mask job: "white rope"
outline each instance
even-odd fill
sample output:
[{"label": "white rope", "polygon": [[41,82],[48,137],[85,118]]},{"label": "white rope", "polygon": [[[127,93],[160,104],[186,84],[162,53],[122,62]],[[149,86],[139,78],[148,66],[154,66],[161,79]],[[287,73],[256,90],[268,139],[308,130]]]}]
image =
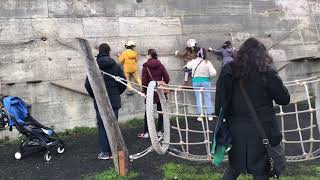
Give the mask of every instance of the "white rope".
[{"label": "white rope", "polygon": [[[169,147],[168,152],[171,155],[185,159],[196,161],[208,161],[212,158],[209,150],[211,146],[210,137],[212,133],[209,128],[208,115],[205,111],[202,116],[204,119],[201,123],[201,130],[190,129],[188,122],[190,120],[196,121],[193,119],[200,116],[196,114],[188,114],[186,111],[186,107],[194,107],[197,105],[191,105],[186,103],[186,98],[185,91],[180,88],[175,88],[174,93],[175,102],[167,101],[167,104],[175,104],[175,112],[167,111],[158,111],[158,114],[166,114],[175,117],[177,126],[171,126],[171,128],[177,131],[179,135],[179,142],[168,142]],[[311,98],[308,85],[306,84],[315,83],[319,83],[320,79],[317,77],[302,80],[297,80],[285,83],[286,86],[290,87],[294,86],[296,88],[301,86],[304,90],[305,94],[305,98],[303,98],[307,100],[308,110],[298,110],[298,104],[294,102],[294,112],[284,112],[283,107],[279,105],[280,109],[280,113],[275,114],[280,117],[281,125],[281,132],[283,136],[283,141],[282,141],[287,148],[292,144],[299,144],[302,154],[295,156],[287,156],[288,161],[291,162],[310,160],[320,157],[320,149],[314,149],[314,143],[320,143],[320,139],[314,139],[314,132],[313,128],[319,125],[313,124],[314,120],[313,113],[319,109],[311,107]],[[289,119],[284,118],[290,115],[294,115],[295,116],[297,128],[288,130],[285,129],[285,124]],[[190,153],[190,149],[189,146],[197,146],[200,145],[205,145],[205,149],[206,154],[199,155]],[[301,128],[301,122],[299,114],[308,113],[310,114],[310,121],[308,127]],[[203,134],[203,140],[198,142],[191,142],[189,137],[193,137],[188,133],[194,133]],[[298,140],[286,140],[287,136],[286,133],[290,133],[293,132],[298,132]],[[187,128],[181,128],[180,126],[179,117],[183,117]],[[178,102],[178,92],[183,90],[183,102],[181,103]],[[302,131],[306,131],[310,129],[309,139],[305,139]],[[200,96],[202,102],[202,89],[193,89],[192,92],[197,91],[201,94]],[[185,142],[181,137],[182,132],[186,133]],[[172,146],[180,146],[181,150],[171,147]],[[183,108],[183,113],[179,113],[179,108]],[[201,109],[205,108],[200,103]]]},{"label": "white rope", "polygon": [[[129,86],[127,84],[128,80],[127,80],[118,76],[113,75],[109,73],[107,73],[103,71],[101,71],[102,73],[111,77],[114,78],[115,81],[119,82],[127,87]],[[140,95],[140,96],[145,98],[146,97],[145,94],[138,90],[134,88],[132,88],[133,91]],[[134,84],[144,87],[144,86],[138,84],[131,81],[130,81],[133,85]]]},{"label": "white rope", "polygon": [[[162,142],[160,138],[159,140],[158,134],[155,127],[154,112],[154,107],[153,109],[154,101],[154,92],[157,85],[158,84],[154,81],[151,81],[149,85],[147,90],[147,94],[152,94],[152,97],[151,95],[147,96],[146,103],[146,108],[147,122],[149,134],[151,141],[153,149],[159,154],[165,154],[169,146],[170,136],[170,132],[168,129],[169,129],[168,124],[167,126],[163,126],[166,128],[163,137],[164,135],[164,138],[165,142]],[[169,120],[167,120],[163,122],[166,123],[168,123]],[[167,116],[164,116],[163,119],[167,118]]]},{"label": "white rope", "polygon": [[[170,90],[170,94],[174,93],[174,101],[165,100],[162,90],[158,87],[156,82],[151,82],[148,87],[142,86],[134,82],[130,82],[140,87],[147,88],[147,95],[143,94],[139,90],[132,88],[134,91],[142,97],[147,99],[147,119],[150,137],[153,146],[140,153],[131,156],[131,159],[136,159],[145,155],[154,150],[159,154],[163,154],[167,152],[171,155],[185,159],[196,161],[210,161],[212,158],[210,152],[211,143],[210,140],[212,133],[209,127],[208,115],[205,111],[201,117],[205,119],[201,122],[201,130],[191,129],[188,122],[191,118],[196,118],[200,115],[194,114],[189,114],[187,111],[187,107],[196,107],[196,104],[187,104],[186,99],[186,92],[200,92],[201,108],[201,112],[203,112],[203,108],[209,108],[203,105],[202,96],[202,92],[208,92],[215,93],[215,88],[206,89],[202,88],[196,88],[187,86],[169,85],[161,88]],[[308,109],[299,111],[297,102],[293,101],[294,105],[294,112],[284,112],[282,106],[279,106],[280,112],[276,114],[280,118],[281,126],[281,132],[283,137],[282,141],[285,148],[289,148],[290,144],[299,144],[302,154],[293,156],[291,155],[286,156],[289,162],[294,162],[312,160],[320,157],[320,139],[315,139],[314,128],[318,127],[317,131],[320,131],[319,124],[320,120],[317,119],[318,124],[314,124],[314,112],[319,112],[320,107],[312,107],[310,94],[308,84],[314,84],[317,88],[320,81],[320,77],[312,77],[303,79],[290,81],[283,83],[289,88],[294,86],[294,96],[296,92],[296,88],[301,87],[304,89],[305,97],[303,100],[307,100]],[[163,138],[158,138],[155,126],[153,104],[153,96],[156,91],[161,96],[160,100],[162,105],[162,111],[155,111],[159,114],[164,115],[164,133]],[[205,155],[198,155],[190,153],[189,145],[205,145]],[[295,115],[297,129],[285,129],[285,124],[289,119],[284,118],[291,115]],[[310,119],[308,127],[301,128],[301,121],[299,115],[309,113],[310,115]],[[203,141],[199,142],[190,142],[190,133],[194,133],[203,134]],[[179,142],[170,142],[170,129],[178,130]],[[126,84],[127,80],[104,72],[102,73],[113,78],[117,81],[127,86]],[[298,140],[286,140],[287,137],[287,133],[293,133],[298,131]],[[176,126],[170,126],[170,116],[175,116]],[[180,128],[180,117],[184,117],[184,120],[186,128]],[[301,131],[310,131],[309,136],[311,138],[304,140],[304,133]],[[178,93],[182,91],[183,103],[179,102]],[[180,146],[181,150],[170,147],[170,145]],[[175,111],[171,113],[170,108],[173,104]],[[178,112],[180,108],[183,108],[183,113]],[[318,94],[316,93],[315,98],[320,99]],[[186,133],[183,140],[182,132]],[[314,146],[316,142],[318,146]]]},{"label": "white rope", "polygon": [[[174,96],[176,104],[176,108],[175,111],[176,109],[176,114],[179,114],[179,108],[177,104],[178,100],[178,96],[177,98],[178,94],[177,96],[178,89],[176,88],[174,92]],[[182,151],[185,152],[185,147],[184,149],[182,135],[181,131],[178,131],[180,140],[181,146]],[[180,117],[176,116],[176,122],[178,129],[180,129],[179,118]]]},{"label": "white rope", "polygon": [[[189,143],[189,129],[188,120],[187,116],[184,116],[186,128],[185,130],[186,142],[187,143]],[[183,91],[183,104],[186,104],[186,98],[185,91]],[[184,114],[187,114],[186,106],[183,106],[183,110]],[[189,146],[187,146],[186,149],[186,153],[189,154]]]}]

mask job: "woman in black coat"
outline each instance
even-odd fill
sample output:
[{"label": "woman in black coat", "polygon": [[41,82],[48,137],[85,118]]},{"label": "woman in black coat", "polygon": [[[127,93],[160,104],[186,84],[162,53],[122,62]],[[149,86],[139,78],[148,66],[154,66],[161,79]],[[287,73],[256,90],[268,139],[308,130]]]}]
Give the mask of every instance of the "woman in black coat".
[{"label": "woman in black coat", "polygon": [[252,174],[255,180],[264,180],[269,178],[266,174],[267,156],[266,150],[258,133],[248,107],[240,89],[239,82],[242,81],[245,90],[249,96],[260,121],[270,142],[271,146],[275,146],[279,144],[282,138],[279,127],[276,120],[275,111],[273,107],[273,101],[280,105],[287,105],[290,101],[290,96],[287,90],[274,67],[273,60],[269,55],[264,45],[254,38],[250,38],[241,46],[235,60],[223,67],[217,83],[216,102],[215,113],[219,115],[220,108],[222,108],[229,125],[232,137],[232,147],[228,154],[230,167],[225,170],[223,180],[235,180],[242,173],[247,173]]}]

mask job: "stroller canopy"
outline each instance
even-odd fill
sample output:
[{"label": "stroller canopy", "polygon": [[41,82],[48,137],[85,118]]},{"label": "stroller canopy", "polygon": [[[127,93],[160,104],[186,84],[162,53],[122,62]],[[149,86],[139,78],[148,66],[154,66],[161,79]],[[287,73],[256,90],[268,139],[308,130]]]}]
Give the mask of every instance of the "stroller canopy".
[{"label": "stroller canopy", "polygon": [[[18,97],[12,96],[8,96],[3,99],[3,103],[4,107],[9,114],[10,116],[14,117],[17,122],[17,123],[22,124],[25,122],[25,118],[27,117],[28,113],[28,111],[26,103]],[[12,117],[8,117],[9,119],[9,124],[10,126],[14,125],[14,121],[10,118]]]}]

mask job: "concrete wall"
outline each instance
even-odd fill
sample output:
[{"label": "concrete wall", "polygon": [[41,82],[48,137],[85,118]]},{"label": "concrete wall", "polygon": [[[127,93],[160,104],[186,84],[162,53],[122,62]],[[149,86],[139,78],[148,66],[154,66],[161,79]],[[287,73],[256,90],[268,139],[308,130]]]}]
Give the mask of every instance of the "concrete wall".
[{"label": "concrete wall", "polygon": [[[134,0],[35,0],[9,0],[0,2],[0,64],[1,90],[3,94],[19,96],[32,105],[32,115],[42,123],[54,127],[59,130],[76,126],[95,126],[94,112],[91,100],[88,96],[53,85],[52,83],[63,80],[81,82],[85,77],[86,73],[83,60],[78,50],[80,44],[73,38],[80,37],[88,39],[93,47],[103,42],[111,44],[113,56],[122,50],[126,40],[130,39],[135,41],[137,45],[137,51],[141,54],[145,53],[148,48],[156,48],[160,55],[160,59],[167,67],[172,80],[172,84],[180,84],[182,80],[181,68],[183,63],[171,55],[175,50],[184,48],[187,39],[195,38],[201,47],[219,47],[227,40],[231,40],[237,48],[246,39],[253,36],[259,38],[269,47],[274,46],[270,52],[274,57],[278,68],[290,63],[280,72],[284,79],[291,79],[310,75],[309,71],[319,74],[319,62],[313,62],[312,67],[306,61],[298,72],[296,62],[289,63],[289,60],[309,56],[319,56],[319,36],[318,29],[320,21],[320,3],[315,0],[170,0],[142,0],[141,4]],[[120,120],[124,120],[143,113],[144,109],[143,99],[137,95],[130,97],[123,95],[123,107],[120,113]],[[221,62],[210,56],[218,70]],[[139,59],[140,68],[146,57],[142,55]],[[41,37],[46,37],[46,41],[42,41]]]}]

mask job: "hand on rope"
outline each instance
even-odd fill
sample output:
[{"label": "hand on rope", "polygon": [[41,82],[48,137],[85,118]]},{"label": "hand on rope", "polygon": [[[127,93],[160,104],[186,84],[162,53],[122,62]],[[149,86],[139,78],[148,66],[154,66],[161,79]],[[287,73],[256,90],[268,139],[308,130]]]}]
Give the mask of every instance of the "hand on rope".
[{"label": "hand on rope", "polygon": [[115,81],[120,82],[121,82],[121,80],[119,76],[115,76],[117,77],[114,77]]},{"label": "hand on rope", "polygon": [[[113,75],[105,72],[103,71],[101,71],[103,74],[111,77],[116,81],[121,83],[127,87],[128,87],[127,83],[125,83],[129,81],[125,79],[118,76]],[[133,92],[134,91],[141,96],[141,97],[146,98],[146,95],[142,92],[139,91],[139,90],[132,88]],[[139,86],[144,87],[138,84],[134,83],[135,84]]]}]

